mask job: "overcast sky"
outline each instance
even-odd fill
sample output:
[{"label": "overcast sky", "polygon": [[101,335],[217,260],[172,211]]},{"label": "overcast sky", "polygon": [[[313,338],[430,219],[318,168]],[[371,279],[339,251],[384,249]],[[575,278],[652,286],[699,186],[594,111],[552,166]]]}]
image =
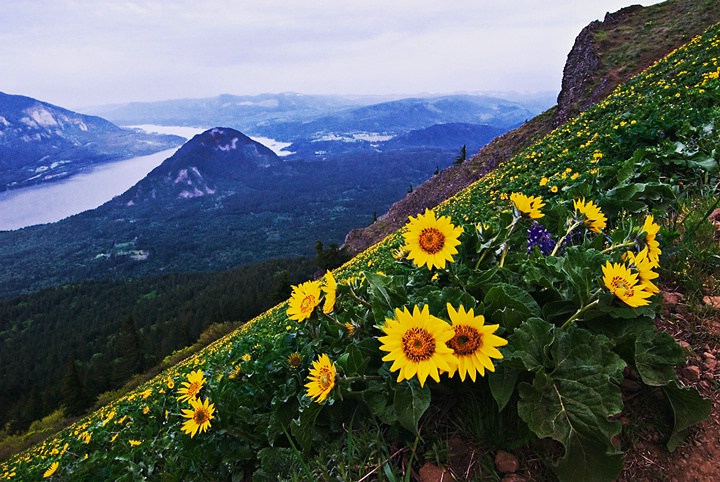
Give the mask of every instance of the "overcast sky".
[{"label": "overcast sky", "polygon": [[32,97],[71,109],[100,104],[214,96],[224,93],[247,95],[293,91],[308,94],[404,94],[504,91],[559,91],[564,62],[578,32],[590,22],[630,4],[651,5],[659,1],[625,0],[249,0],[1,0],[0,19],[0,91]]}]

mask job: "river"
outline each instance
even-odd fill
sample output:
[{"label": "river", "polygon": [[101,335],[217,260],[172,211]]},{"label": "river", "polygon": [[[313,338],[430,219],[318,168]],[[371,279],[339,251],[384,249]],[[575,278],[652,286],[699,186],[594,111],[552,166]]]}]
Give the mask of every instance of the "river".
[{"label": "river", "polygon": [[[100,165],[88,171],[57,182],[8,191],[0,193],[0,230],[13,230],[32,225],[55,222],[70,216],[99,206],[124,192],[146,176],[149,172],[175,153],[177,149],[170,149],[153,154]],[[141,126],[126,126],[130,128],[140,128],[146,131],[179,135],[188,139],[207,129],[188,127],[143,125]],[[253,138],[283,156],[290,153],[280,151],[289,144],[263,138]]]}]

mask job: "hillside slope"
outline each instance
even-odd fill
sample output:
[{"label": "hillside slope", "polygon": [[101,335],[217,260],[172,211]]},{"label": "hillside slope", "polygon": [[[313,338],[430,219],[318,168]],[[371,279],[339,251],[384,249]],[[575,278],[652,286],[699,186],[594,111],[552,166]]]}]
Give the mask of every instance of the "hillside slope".
[{"label": "hillside slope", "polygon": [[[651,215],[687,215],[679,202],[704,202],[702,212],[713,205],[702,196],[718,182],[720,70],[720,25],[666,57],[563,126],[515,156],[435,209],[463,229],[460,246],[455,261],[427,269],[407,260],[403,235],[397,232],[334,273],[339,282],[300,286],[290,302],[276,306],[248,325],[43,444],[0,465],[4,478],[71,477],[76,480],[131,478],[272,480],[331,479],[357,480],[376,474],[379,480],[406,477],[425,460],[447,461],[437,434],[459,429],[468,450],[490,446],[490,453],[528,439],[529,460],[547,459],[547,470],[532,466],[532,480],[614,480],[623,468],[624,443],[638,427],[619,420],[624,403],[639,399],[658,409],[657,394],[667,399],[676,418],[663,432],[669,446],[679,447],[684,430],[708,414],[710,406],[691,389],[680,387],[674,371],[688,356],[668,333],[656,330],[652,320],[661,311],[660,297],[620,269],[630,263],[643,277],[657,274],[640,261],[642,244],[669,275],[673,267],[690,268],[677,238],[659,240]],[[423,324],[425,339],[409,327],[399,342],[392,333],[393,313],[402,320],[402,308],[421,306],[437,316],[454,318],[458,305],[476,308],[507,342],[500,355],[488,356],[477,383],[439,378],[438,367],[397,374],[398,364],[380,354],[380,344],[405,346],[407,358],[425,359],[428,347],[449,334]],[[542,221],[553,250],[539,244],[528,252],[529,215]],[[544,206],[508,200],[514,192],[544,198]],[[717,295],[717,265],[708,276],[710,294]],[[631,397],[626,390],[625,378],[638,387]],[[609,263],[613,282],[600,280]],[[434,237],[424,245],[428,253],[438,246]],[[457,235],[447,226],[440,226],[443,236]],[[503,419],[493,402],[511,412]],[[673,419],[666,411],[657,420]]]},{"label": "hillside slope", "polygon": [[357,253],[379,241],[402,226],[408,218],[435,206],[486,174],[575,115],[604,98],[616,87],[720,20],[720,2],[713,0],[670,0],[650,7],[632,6],[607,15],[602,22],[594,21],[579,34],[569,55],[563,72],[562,89],[558,97],[558,105],[517,128],[495,139],[462,165],[449,167],[427,181],[396,203],[371,226],[352,230],[346,238],[344,246],[350,252]]},{"label": "hillside slope", "polygon": [[16,95],[10,95],[0,92],[0,191],[19,188],[64,179],[92,166],[106,162],[125,159],[149,154],[178,146],[183,142],[183,137],[145,133],[123,129],[102,118],[81,114],[28,97]]}]

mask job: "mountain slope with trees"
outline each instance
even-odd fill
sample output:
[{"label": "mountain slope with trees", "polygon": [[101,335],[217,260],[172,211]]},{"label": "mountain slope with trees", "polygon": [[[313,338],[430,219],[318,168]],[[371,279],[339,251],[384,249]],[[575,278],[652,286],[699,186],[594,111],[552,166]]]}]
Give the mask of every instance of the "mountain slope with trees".
[{"label": "mountain slope with trees", "polygon": [[121,128],[102,118],[78,113],[24,96],[10,95],[0,92],[0,191],[19,188],[64,179],[95,165],[150,154],[179,146],[185,140],[177,136],[144,133]]}]

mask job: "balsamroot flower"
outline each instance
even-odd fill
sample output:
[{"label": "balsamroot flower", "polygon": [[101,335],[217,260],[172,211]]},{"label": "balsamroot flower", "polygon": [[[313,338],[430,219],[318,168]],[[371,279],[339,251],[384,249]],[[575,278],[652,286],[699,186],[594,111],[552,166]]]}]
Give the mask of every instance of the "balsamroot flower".
[{"label": "balsamroot flower", "polygon": [[313,362],[313,368],[309,370],[308,382],[305,386],[307,389],[307,395],[319,403],[324,402],[334,387],[337,374],[335,366],[326,354],[321,354],[316,361]]},{"label": "balsamroot flower", "polygon": [[647,290],[645,286],[638,283],[638,275],[634,273],[625,265],[621,263],[612,263],[608,260],[606,265],[602,267],[604,284],[612,293],[629,306],[634,307],[644,306],[650,303],[647,298],[651,297],[653,293]]},{"label": "balsamroot flower", "polygon": [[55,474],[55,473],[59,467],[59,462],[55,460],[50,466],[43,474],[43,478],[48,478]]},{"label": "balsamroot flower", "polygon": [[293,286],[291,297],[289,301],[289,306],[286,313],[291,320],[301,321],[310,318],[314,310],[320,304],[321,289],[321,285],[319,281],[307,281],[297,286]]},{"label": "balsamroot flower", "polygon": [[648,259],[654,268],[659,266],[659,258],[661,251],[659,248],[659,243],[656,239],[656,235],[658,234],[660,227],[658,224],[654,223],[654,218],[652,215],[648,215],[641,229],[641,233],[644,232],[645,234],[644,244],[648,251]]},{"label": "balsamroot flower", "polygon": [[302,357],[299,352],[295,352],[290,354],[287,358],[287,362],[290,368],[295,369],[301,368],[300,367],[302,363]]},{"label": "balsamroot flower", "polygon": [[658,287],[654,284],[652,280],[658,278],[659,274],[653,271],[654,265],[649,259],[649,249],[647,247],[635,255],[633,252],[627,252],[625,257],[628,262],[636,268],[640,284],[644,286],[646,291],[648,291],[654,294],[660,291]]},{"label": "balsamroot flower", "polygon": [[215,410],[214,405],[209,403],[209,399],[205,398],[204,403],[196,399],[190,399],[191,409],[183,409],[181,416],[189,419],[183,423],[182,431],[190,435],[192,439],[196,433],[205,431],[211,426],[210,421],[214,418],[213,415]]},{"label": "balsamroot flower", "polygon": [[387,318],[381,330],[387,335],[377,338],[382,343],[380,350],[388,352],[381,361],[393,361],[390,372],[399,371],[398,382],[417,376],[422,387],[427,377],[431,376],[436,382],[440,381],[439,377],[440,371],[449,372],[455,370],[457,360],[451,348],[447,347],[447,342],[454,336],[455,332],[449,324],[429,313],[429,309],[426,304],[421,310],[415,305],[412,314],[406,307],[402,310],[395,308],[395,319]]},{"label": "balsamroot flower", "polygon": [[404,236],[406,248],[409,252],[408,259],[413,260],[415,265],[420,267],[426,265],[430,270],[434,267],[445,268],[446,262],[453,262],[453,255],[458,253],[456,248],[460,243],[458,238],[463,231],[462,227],[455,227],[447,216],[436,218],[434,213],[427,208],[425,212],[415,218],[411,216]]},{"label": "balsamroot flower", "polygon": [[596,233],[601,233],[606,226],[607,219],[598,206],[591,201],[586,201],[583,199],[576,199],[574,202],[574,209],[585,219],[584,224],[588,226],[590,230]]},{"label": "balsamroot flower", "polygon": [[540,197],[528,196],[521,193],[512,193],[509,198],[513,202],[514,206],[520,213],[528,215],[532,219],[539,219],[545,215],[540,210],[545,204]]},{"label": "balsamroot flower", "polygon": [[187,381],[182,382],[182,387],[178,389],[178,393],[182,394],[178,398],[179,401],[190,401],[196,398],[198,394],[204,385],[205,381],[204,375],[201,370],[197,370],[190,373],[187,377]]},{"label": "balsamroot flower", "polygon": [[480,373],[480,377],[485,375],[485,368],[492,372],[496,371],[490,358],[500,359],[504,357],[496,347],[507,345],[508,341],[493,334],[500,325],[484,325],[484,316],[480,315],[475,316],[473,308],[466,311],[462,305],[457,311],[449,302],[447,306],[454,333],[453,337],[446,344],[453,350],[457,360],[457,368],[449,371],[450,378],[457,371],[462,382],[468,374],[474,383],[476,379],[476,373]]},{"label": "balsamroot flower", "polygon": [[325,299],[323,307],[323,313],[328,314],[333,311],[336,300],[337,287],[337,283],[331,271],[327,271],[324,277],[325,281],[321,289],[325,294]]}]

